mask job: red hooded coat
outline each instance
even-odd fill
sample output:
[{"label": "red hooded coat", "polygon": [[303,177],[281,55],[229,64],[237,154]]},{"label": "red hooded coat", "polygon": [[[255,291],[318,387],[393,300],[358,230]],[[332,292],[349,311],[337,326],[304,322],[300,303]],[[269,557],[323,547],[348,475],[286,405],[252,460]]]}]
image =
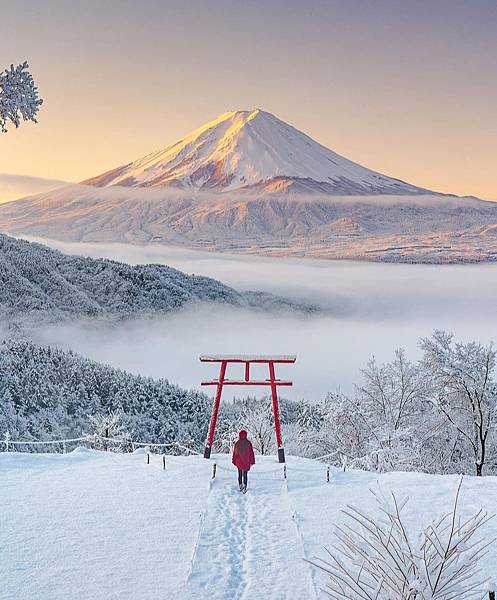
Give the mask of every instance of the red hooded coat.
[{"label": "red hooded coat", "polygon": [[239,432],[239,438],[235,444],[233,449],[232,462],[238,469],[249,471],[251,466],[255,464],[255,457],[252,444],[247,438],[247,432],[243,430]]}]

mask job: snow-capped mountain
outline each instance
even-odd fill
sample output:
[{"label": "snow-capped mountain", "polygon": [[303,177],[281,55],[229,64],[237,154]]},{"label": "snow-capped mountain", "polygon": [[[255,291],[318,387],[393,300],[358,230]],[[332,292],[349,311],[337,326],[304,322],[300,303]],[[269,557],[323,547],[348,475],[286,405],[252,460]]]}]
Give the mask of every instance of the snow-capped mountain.
[{"label": "snow-capped mountain", "polygon": [[165,148],[135,161],[83,182],[100,187],[112,186],[147,187],[173,187],[188,190],[252,190],[258,194],[281,193],[290,190],[294,192],[351,195],[374,194],[420,194],[428,191],[370,170],[345,158],[316,142],[308,136],[269,113],[256,108],[251,111],[227,112]]},{"label": "snow-capped mountain", "polygon": [[494,260],[497,255],[497,204],[470,197],[465,198],[431,192],[369,170],[333,152],[267,112],[256,110],[226,113],[165,149],[85,182],[0,205],[0,232],[70,241],[174,244],[211,250],[289,256],[430,262],[458,262]]}]

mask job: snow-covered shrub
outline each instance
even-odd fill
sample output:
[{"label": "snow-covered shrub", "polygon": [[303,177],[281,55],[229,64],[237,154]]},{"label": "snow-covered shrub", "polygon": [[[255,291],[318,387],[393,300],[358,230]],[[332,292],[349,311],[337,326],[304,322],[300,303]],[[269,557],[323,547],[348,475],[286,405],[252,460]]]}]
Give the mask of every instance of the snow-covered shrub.
[{"label": "snow-covered shrub", "polygon": [[483,509],[470,517],[458,515],[458,502],[462,481],[461,477],[456,493],[453,509],[427,525],[416,537],[410,534],[402,518],[402,511],[408,499],[399,502],[393,493],[389,498],[373,492],[379,511],[379,516],[365,513],[355,507],[348,507],[344,512],[349,519],[348,523],[336,529],[337,543],[328,551],[328,558],[318,559],[312,563],[327,574],[326,594],[335,600],[471,600],[481,599],[488,588],[488,578],[479,570],[478,563],[492,541],[480,536],[479,530],[491,518]]},{"label": "snow-covered shrub", "polygon": [[129,449],[131,445],[132,434],[129,429],[126,417],[120,410],[107,413],[99,412],[88,417],[89,428],[88,433],[95,436],[94,445],[95,449],[117,451],[125,451]]},{"label": "snow-covered shrub", "polygon": [[14,124],[16,128],[20,126],[21,119],[26,121],[29,120],[36,122],[36,115],[43,102],[38,95],[38,91],[33,78],[28,69],[29,65],[25,62],[16,66],[12,65],[7,69],[0,73],[0,132],[7,132],[6,125],[8,121]]}]

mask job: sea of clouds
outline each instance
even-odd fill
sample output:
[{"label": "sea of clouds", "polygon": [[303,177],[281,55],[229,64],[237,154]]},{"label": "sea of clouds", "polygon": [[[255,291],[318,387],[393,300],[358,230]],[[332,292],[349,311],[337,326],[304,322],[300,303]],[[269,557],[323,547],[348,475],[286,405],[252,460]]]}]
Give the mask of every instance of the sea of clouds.
[{"label": "sea of clouds", "polygon": [[[35,335],[37,341],[72,349],[86,356],[137,373],[166,378],[185,387],[198,387],[200,380],[214,374],[210,367],[199,363],[198,356],[204,353],[297,354],[297,365],[281,369],[281,376],[294,378],[294,387],[285,394],[296,399],[320,400],[329,391],[339,388],[348,392],[359,379],[359,371],[372,355],[380,361],[390,360],[396,348],[403,347],[412,359],[419,357],[418,340],[438,328],[451,331],[459,338],[465,340],[475,339],[487,343],[497,338],[497,265],[419,265],[342,262],[324,260],[268,258],[200,252],[172,247],[64,243],[44,240],[42,241],[67,253],[109,258],[135,264],[152,262],[170,265],[185,272],[211,276],[240,290],[257,289],[318,303],[323,307],[322,313],[315,316],[288,314],[276,315],[208,306],[197,307],[152,320],[139,319],[103,329],[69,325],[41,328]],[[246,390],[235,388],[234,393],[243,394]]]}]

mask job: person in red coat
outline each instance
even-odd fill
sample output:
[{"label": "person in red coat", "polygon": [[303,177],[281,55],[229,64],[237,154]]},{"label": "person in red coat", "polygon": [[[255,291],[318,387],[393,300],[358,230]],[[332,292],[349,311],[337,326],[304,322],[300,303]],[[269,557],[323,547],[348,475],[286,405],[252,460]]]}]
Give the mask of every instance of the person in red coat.
[{"label": "person in red coat", "polygon": [[255,465],[255,457],[252,444],[247,438],[247,432],[243,430],[239,432],[239,438],[234,445],[232,457],[232,463],[238,468],[238,478],[239,488],[241,492],[245,493],[247,489],[248,473],[252,465]]}]

